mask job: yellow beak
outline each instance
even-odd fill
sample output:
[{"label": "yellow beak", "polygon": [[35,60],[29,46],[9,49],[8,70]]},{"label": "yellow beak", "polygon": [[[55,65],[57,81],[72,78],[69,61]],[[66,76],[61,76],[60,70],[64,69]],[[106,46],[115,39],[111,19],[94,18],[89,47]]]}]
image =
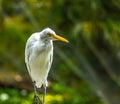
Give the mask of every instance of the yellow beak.
[{"label": "yellow beak", "polygon": [[66,39],[60,36],[54,34],[51,35],[54,39],[59,40],[64,42],[68,42],[66,43],[70,42]]}]

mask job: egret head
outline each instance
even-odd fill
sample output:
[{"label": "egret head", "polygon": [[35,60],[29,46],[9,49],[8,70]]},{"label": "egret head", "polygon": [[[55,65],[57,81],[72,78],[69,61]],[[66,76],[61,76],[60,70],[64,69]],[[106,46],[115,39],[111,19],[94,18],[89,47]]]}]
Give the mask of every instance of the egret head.
[{"label": "egret head", "polygon": [[64,38],[57,35],[56,34],[52,29],[48,28],[44,29],[41,33],[41,39],[48,40],[53,40],[51,41],[55,40],[59,40],[64,42],[68,42],[69,41]]}]

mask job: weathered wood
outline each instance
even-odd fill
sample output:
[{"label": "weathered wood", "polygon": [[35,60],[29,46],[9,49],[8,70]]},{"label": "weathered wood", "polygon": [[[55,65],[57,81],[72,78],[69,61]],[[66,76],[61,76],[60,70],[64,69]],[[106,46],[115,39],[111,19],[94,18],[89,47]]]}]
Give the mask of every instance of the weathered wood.
[{"label": "weathered wood", "polygon": [[19,74],[21,73],[10,71],[12,72],[8,71],[10,72],[6,71],[0,71],[0,85],[6,87],[15,87],[21,89],[25,89],[29,91],[33,91],[33,88],[32,81],[28,78],[21,75]]}]

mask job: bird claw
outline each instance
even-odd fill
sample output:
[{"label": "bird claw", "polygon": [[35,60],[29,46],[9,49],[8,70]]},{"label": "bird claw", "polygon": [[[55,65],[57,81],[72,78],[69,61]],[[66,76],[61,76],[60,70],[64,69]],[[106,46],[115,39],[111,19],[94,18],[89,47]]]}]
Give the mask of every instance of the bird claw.
[{"label": "bird claw", "polygon": [[43,103],[40,99],[38,95],[34,95],[34,98],[32,104],[43,104]]}]

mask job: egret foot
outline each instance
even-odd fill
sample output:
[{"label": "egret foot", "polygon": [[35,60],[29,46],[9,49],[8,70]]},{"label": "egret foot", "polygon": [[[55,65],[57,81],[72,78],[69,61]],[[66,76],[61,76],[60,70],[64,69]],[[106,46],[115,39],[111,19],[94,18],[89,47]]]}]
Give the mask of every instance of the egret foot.
[{"label": "egret foot", "polygon": [[34,95],[34,98],[32,104],[43,104],[38,95]]}]

